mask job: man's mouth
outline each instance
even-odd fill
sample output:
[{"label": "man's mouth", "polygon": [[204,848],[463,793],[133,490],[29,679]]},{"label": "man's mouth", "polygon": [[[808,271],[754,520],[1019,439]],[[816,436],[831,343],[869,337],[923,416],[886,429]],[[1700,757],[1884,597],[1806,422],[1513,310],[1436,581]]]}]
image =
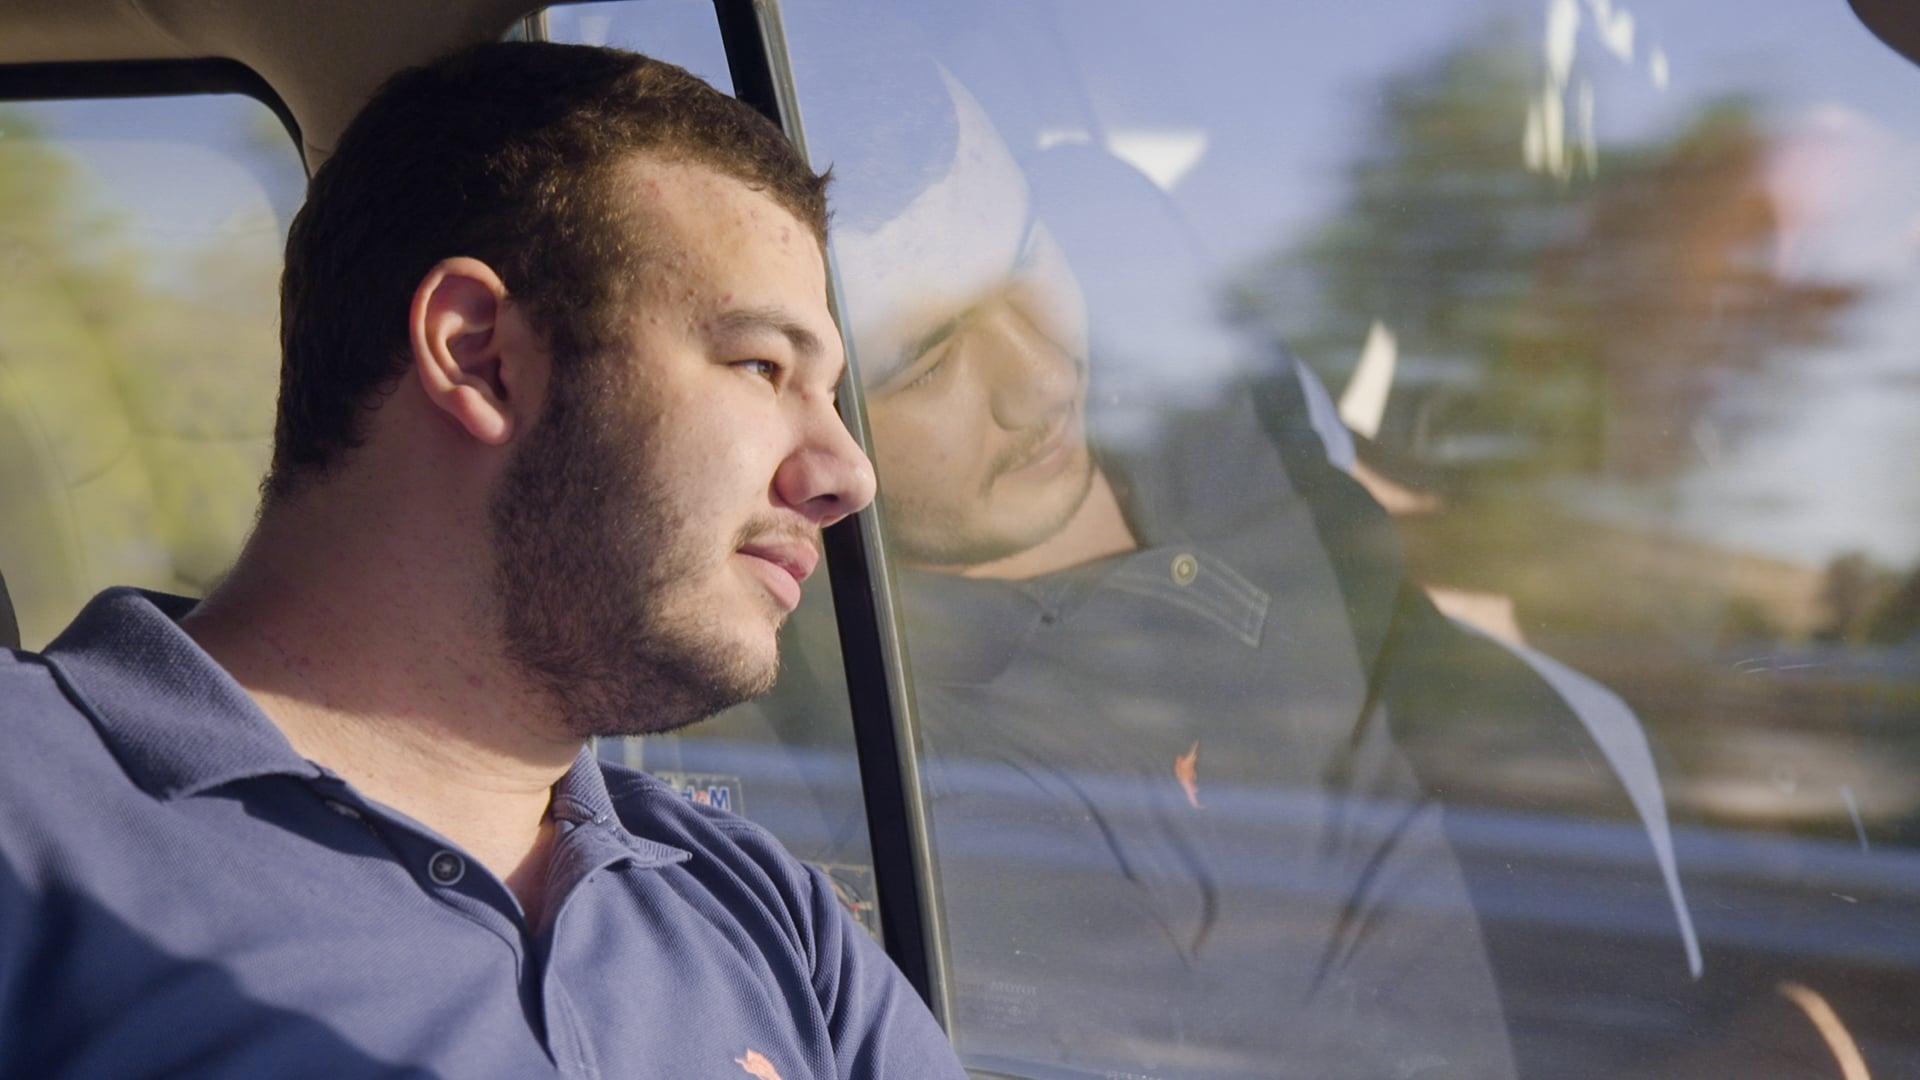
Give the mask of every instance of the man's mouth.
[{"label": "man's mouth", "polygon": [[805,539],[780,537],[760,539],[739,547],[738,553],[747,557],[749,566],[783,608],[790,613],[797,608],[801,597],[801,586],[817,567],[820,556],[817,545]]},{"label": "man's mouth", "polygon": [[1010,461],[995,473],[996,477],[1021,474],[1037,475],[1056,471],[1071,458],[1080,437],[1079,408],[1073,408],[1064,412],[1036,442],[1012,455]]}]

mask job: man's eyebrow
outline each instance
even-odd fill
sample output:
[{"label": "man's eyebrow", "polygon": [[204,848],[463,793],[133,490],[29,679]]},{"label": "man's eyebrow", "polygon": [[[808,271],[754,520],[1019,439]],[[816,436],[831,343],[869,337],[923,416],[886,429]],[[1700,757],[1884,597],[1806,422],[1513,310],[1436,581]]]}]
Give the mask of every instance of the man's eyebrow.
[{"label": "man's eyebrow", "polygon": [[758,307],[729,310],[708,323],[712,334],[716,337],[771,332],[785,337],[795,352],[806,357],[816,357],[824,351],[821,339],[811,330],[779,309]]},{"label": "man's eyebrow", "polygon": [[[908,369],[923,356],[957,332],[972,314],[974,306],[968,306],[910,342],[897,354],[888,358],[886,370],[875,378],[876,383],[885,384]],[[1041,225],[1035,207],[1029,202],[1022,227],[1021,239],[1009,269],[1009,275],[1018,268],[1033,242],[1036,231]]]},{"label": "man's eyebrow", "polygon": [[920,358],[939,345],[956,332],[972,313],[970,308],[954,315],[906,345],[898,354],[891,358],[885,378],[890,379],[909,368]]}]

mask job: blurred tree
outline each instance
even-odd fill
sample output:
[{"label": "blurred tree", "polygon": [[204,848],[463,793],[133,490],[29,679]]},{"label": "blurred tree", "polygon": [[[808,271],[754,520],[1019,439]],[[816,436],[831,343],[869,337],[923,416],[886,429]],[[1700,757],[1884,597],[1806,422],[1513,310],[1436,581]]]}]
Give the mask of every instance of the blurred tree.
[{"label": "blurred tree", "polygon": [[1894,592],[1894,575],[1862,552],[1855,551],[1838,555],[1829,562],[1822,582],[1821,599],[1827,618],[1812,634],[1818,640],[1849,643],[1857,643],[1865,639],[1870,624],[1876,613]]},{"label": "blurred tree", "polygon": [[1287,341],[1336,388],[1344,381],[1372,322],[1383,322],[1399,340],[1399,376],[1382,443],[1434,463],[1555,474],[1657,475],[1695,459],[1696,422],[1728,371],[1756,366],[1780,348],[1822,340],[1858,291],[1850,286],[1786,281],[1769,268],[1779,223],[1764,179],[1770,145],[1752,102],[1729,99],[1703,109],[1666,140],[1599,147],[1597,170],[1562,178],[1525,169],[1521,143],[1527,104],[1540,84],[1539,63],[1509,27],[1497,27],[1384,82],[1373,111],[1373,135],[1348,170],[1348,197],[1339,215],[1298,247],[1280,250],[1248,269],[1228,289],[1229,315],[1257,335]]},{"label": "blurred tree", "polygon": [[[250,524],[271,426],[278,353],[274,295],[283,229],[240,171],[210,156],[195,159],[164,139],[125,139],[114,146],[117,160],[139,160],[147,146],[177,165],[196,159],[213,171],[203,182],[232,186],[233,209],[222,221],[192,222],[156,218],[135,199],[117,204],[61,139],[46,136],[25,106],[0,111],[0,555],[29,645],[46,639],[90,592],[116,582],[191,593],[205,588],[225,566]],[[241,116],[232,102],[208,98],[214,116]]]},{"label": "blurred tree", "polygon": [[1886,595],[1875,609],[1865,628],[1865,638],[1869,641],[1882,644],[1902,644],[1920,641],[1920,566],[1916,566]]}]

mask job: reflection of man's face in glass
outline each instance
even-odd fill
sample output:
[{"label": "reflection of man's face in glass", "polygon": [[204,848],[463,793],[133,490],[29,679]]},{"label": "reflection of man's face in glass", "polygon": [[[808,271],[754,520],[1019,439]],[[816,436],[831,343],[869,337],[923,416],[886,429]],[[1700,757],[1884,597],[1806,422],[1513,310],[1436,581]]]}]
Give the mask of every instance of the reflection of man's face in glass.
[{"label": "reflection of man's face in glass", "polygon": [[895,218],[867,232],[842,228],[836,240],[874,441],[874,457],[890,535],[909,562],[954,569],[976,566],[1023,552],[1060,531],[1086,501],[1094,466],[1085,441],[1086,313],[1079,286],[1049,233],[1031,214],[1026,180],[990,123],[966,91],[951,83],[960,126],[952,168]]}]

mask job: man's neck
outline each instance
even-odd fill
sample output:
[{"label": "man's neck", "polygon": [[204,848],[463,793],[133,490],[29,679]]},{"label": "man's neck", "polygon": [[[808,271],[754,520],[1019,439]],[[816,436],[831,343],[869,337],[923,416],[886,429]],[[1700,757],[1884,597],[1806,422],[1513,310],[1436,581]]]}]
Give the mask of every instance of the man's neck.
[{"label": "man's neck", "polygon": [[410,543],[397,533],[324,529],[325,515],[295,510],[267,515],[230,578],[182,623],[187,632],[244,687],[300,754],[336,772],[366,796],[401,811],[459,844],[510,886],[533,921],[541,905],[551,824],[545,819],[552,787],[576,757],[583,742],[547,722],[550,706],[518,678],[503,657],[491,615],[474,599],[487,593],[487,579],[455,554]]},{"label": "man's neck", "polygon": [[1124,516],[1113,488],[1102,470],[1095,466],[1087,496],[1063,528],[1036,546],[1002,559],[969,567],[961,572],[962,576],[1006,580],[1026,580],[1138,549],[1139,544]]}]

